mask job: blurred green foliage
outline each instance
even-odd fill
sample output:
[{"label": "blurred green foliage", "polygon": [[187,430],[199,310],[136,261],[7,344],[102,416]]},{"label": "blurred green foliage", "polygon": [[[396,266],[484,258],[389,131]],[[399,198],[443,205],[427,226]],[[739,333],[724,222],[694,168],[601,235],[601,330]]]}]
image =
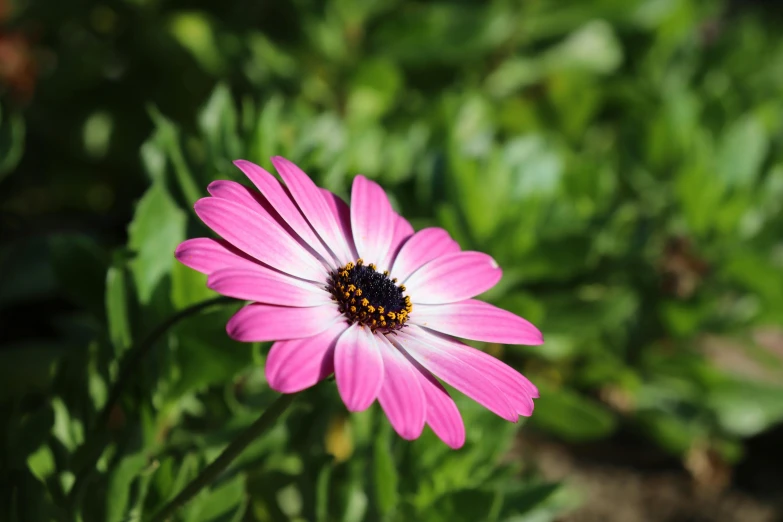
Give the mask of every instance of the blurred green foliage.
[{"label": "blurred green foliage", "polygon": [[[172,1],[146,0],[14,3],[9,28],[35,35],[39,74],[34,98],[26,103],[7,91],[0,107],[0,175],[4,236],[0,252],[0,374],[3,429],[0,435],[0,518],[11,520],[134,520],[161,507],[274,398],[262,376],[266,347],[229,341],[223,327],[234,308],[211,307],[170,330],[142,363],[103,426],[97,420],[128,349],[173,313],[213,297],[202,276],[175,263],[172,253],[178,241],[207,233],[190,210],[212,179],[243,179],[230,161],[242,157],[270,168],[270,155],[292,158],[324,186],[346,197],[355,172],[379,180],[418,229],[430,225],[446,227],[464,248],[491,252],[505,271],[504,279],[485,298],[537,323],[547,338],[543,347],[485,347],[526,373],[542,390],[526,428],[574,443],[606,439],[622,427],[678,457],[707,446],[731,464],[742,460],[743,440],[783,421],[783,348],[779,334],[783,304],[783,119],[783,48],[779,20],[718,2],[651,0],[406,2],[401,0]],[[395,436],[377,408],[349,417],[329,382],[308,393],[305,400],[182,513],[181,520],[338,521],[391,520],[548,521],[575,504],[573,491],[544,481],[528,465],[507,457],[518,429],[460,398],[468,433],[466,448],[452,453],[429,432],[411,444]]]}]

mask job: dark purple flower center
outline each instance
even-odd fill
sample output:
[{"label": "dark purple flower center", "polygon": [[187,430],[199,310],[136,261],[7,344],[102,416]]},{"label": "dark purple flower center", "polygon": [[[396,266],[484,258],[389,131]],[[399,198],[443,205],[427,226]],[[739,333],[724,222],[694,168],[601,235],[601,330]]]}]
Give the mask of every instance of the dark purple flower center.
[{"label": "dark purple flower center", "polygon": [[349,263],[335,271],[330,277],[328,287],[341,312],[350,322],[370,327],[373,331],[380,330],[385,332],[401,329],[407,320],[412,309],[411,299],[404,295],[405,285],[397,285],[397,278],[391,279],[388,271],[378,272],[374,264],[365,265],[360,258],[356,263]]}]

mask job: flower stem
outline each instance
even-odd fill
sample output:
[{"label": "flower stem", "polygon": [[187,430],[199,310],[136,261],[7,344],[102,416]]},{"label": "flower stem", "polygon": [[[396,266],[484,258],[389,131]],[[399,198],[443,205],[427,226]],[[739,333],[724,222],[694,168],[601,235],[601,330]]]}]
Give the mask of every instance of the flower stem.
[{"label": "flower stem", "polygon": [[113,408],[119,400],[128,382],[140,364],[158,340],[172,327],[182,320],[214,305],[235,302],[235,300],[222,296],[195,304],[178,312],[159,325],[138,343],[129,348],[121,363],[118,377],[112,386],[106,402],[93,426],[93,430],[84,445],[89,448],[84,465],[77,471],[74,483],[68,495],[68,500],[71,507],[75,506],[79,499],[84,484],[106,446],[109,437],[106,433],[108,421]]},{"label": "flower stem", "polygon": [[170,328],[180,321],[205,309],[217,304],[235,302],[235,300],[222,296],[195,304],[173,315],[151,332],[140,342],[128,350],[120,369],[117,380],[113,384],[106,403],[97,419],[96,425],[100,430],[105,426],[111,414],[112,409],[119,399],[128,381],[145,357],[161,336],[167,332]]},{"label": "flower stem", "polygon": [[204,488],[214,481],[220,474],[226,470],[233,460],[239,456],[250,444],[274,424],[274,423],[295,399],[296,395],[292,394],[285,394],[278,397],[266,411],[250,426],[228,445],[218,457],[211,463],[173,499],[169,502],[151,518],[148,522],[162,522],[166,520]]}]

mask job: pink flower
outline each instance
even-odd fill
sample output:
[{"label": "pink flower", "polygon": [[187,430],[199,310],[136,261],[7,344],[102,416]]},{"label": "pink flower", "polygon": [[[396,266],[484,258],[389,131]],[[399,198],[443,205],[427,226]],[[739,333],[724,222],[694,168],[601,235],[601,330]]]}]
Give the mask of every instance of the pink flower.
[{"label": "pink flower", "polygon": [[317,187],[301,169],[281,156],[271,159],[286,186],[260,167],[243,159],[235,162],[259,191],[231,181],[215,181],[207,187],[211,195],[195,203],[196,214],[223,239],[196,238],[181,243],[175,255],[183,264],[208,275],[208,287],[224,295],[253,302],[235,314],[226,326],[230,338],[246,342],[276,341],[269,352],[265,371],[270,387],[285,394],[307,389],[334,372],[339,393],[349,411],[364,411],[377,399],[396,432],[409,441],[420,436],[426,423],[449,447],[460,448],[465,441],[465,428],[457,406],[435,376],[503,418],[516,423],[519,415],[531,416],[538,391],[532,383],[509,366],[479,350],[467,346],[454,337],[490,342],[537,345],[543,342],[541,333],[524,318],[472,298],[496,285],[502,272],[490,255],[462,250],[444,229],[428,228],[415,232],[409,223],[393,210],[381,186],[361,176],[354,177],[350,208],[338,196]]}]

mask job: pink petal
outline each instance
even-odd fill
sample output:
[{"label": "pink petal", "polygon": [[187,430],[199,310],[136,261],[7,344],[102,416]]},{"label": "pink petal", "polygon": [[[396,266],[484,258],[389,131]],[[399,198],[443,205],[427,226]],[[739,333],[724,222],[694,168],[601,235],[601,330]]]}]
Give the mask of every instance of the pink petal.
[{"label": "pink petal", "polygon": [[321,193],[340,230],[346,241],[350,254],[350,261],[355,261],[359,257],[353,241],[353,236],[351,228],[350,207],[337,195],[325,189],[321,189]]},{"label": "pink petal", "polygon": [[428,370],[447,383],[499,416],[509,421],[516,422],[518,418],[514,408],[501,390],[479,370],[459,359],[447,351],[429,342],[429,336],[413,325],[412,327],[399,332],[394,338],[390,339],[393,343],[406,351],[414,359]]},{"label": "pink petal", "polygon": [[467,251],[449,254],[432,260],[414,272],[404,283],[414,304],[437,304],[457,302],[473,297],[491,288],[500,280],[502,272],[493,258],[483,253]]},{"label": "pink petal", "polygon": [[255,303],[240,309],[228,322],[226,328],[229,336],[235,340],[245,342],[260,342],[306,338],[319,334],[334,324],[341,315],[332,303],[327,305],[303,308],[297,307],[283,307],[274,305]]},{"label": "pink petal", "polygon": [[263,267],[259,263],[223,240],[218,240],[210,238],[193,238],[179,244],[175,251],[175,257],[186,266],[205,274],[210,274],[215,271],[226,268],[234,268],[253,269]]},{"label": "pink petal", "polygon": [[393,276],[404,282],[412,273],[430,261],[444,255],[461,251],[458,245],[443,228],[425,228],[416,233],[402,245],[395,259],[391,272]]},{"label": "pink petal", "polygon": [[237,248],[272,267],[295,276],[322,282],[326,280],[327,272],[323,265],[308,252],[277,223],[268,216],[255,212],[232,201],[213,197],[200,199],[194,207],[198,215],[205,224]]},{"label": "pink petal", "polygon": [[390,247],[384,260],[378,262],[378,266],[382,271],[387,270],[391,271],[395,259],[404,244],[414,233],[414,229],[406,219],[399,215],[395,214],[395,226]]},{"label": "pink petal", "polygon": [[[235,182],[224,180],[214,181],[208,186],[208,190],[213,197],[227,199],[263,215],[270,220],[277,222],[279,226],[313,256],[329,266],[336,267],[334,255],[328,251],[287,195],[277,180],[273,178],[271,180],[282,193],[284,199],[291,207],[293,211],[290,216],[291,223],[282,218],[277,211],[262,194],[255,190]],[[302,225],[302,235],[292,228],[291,224]]]},{"label": "pink petal", "polygon": [[413,440],[419,437],[423,430],[425,422],[426,408],[425,396],[416,371],[410,361],[382,335],[376,336],[382,357],[384,370],[383,385],[378,396],[379,402],[396,432],[403,438],[407,440]]},{"label": "pink petal", "polygon": [[425,338],[427,345],[450,355],[481,374],[490,381],[504,393],[518,414],[529,417],[533,412],[534,404],[532,399],[539,397],[539,393],[535,385],[517,371],[501,361],[484,352],[478,350],[450,337],[415,326],[410,326],[411,335],[415,335],[419,338]]},{"label": "pink petal", "polygon": [[453,449],[459,449],[464,445],[466,433],[461,415],[455,403],[446,390],[430,372],[414,361],[419,374],[419,378],[427,404],[426,421],[436,435]]},{"label": "pink petal", "polygon": [[250,270],[239,268],[230,268],[217,271],[210,275],[207,282],[207,286],[219,293],[234,298],[284,306],[303,307],[317,306],[331,303],[330,294],[321,287],[309,282],[296,279],[275,271],[261,267],[254,270]]},{"label": "pink petal", "polygon": [[377,397],[383,383],[384,372],[382,358],[374,335],[369,329],[352,324],[338,339],[334,355],[336,383],[341,397],[349,411],[357,412],[367,409]]},{"label": "pink petal", "polygon": [[219,180],[211,182],[207,188],[210,194],[215,197],[229,200],[244,206],[252,210],[264,212],[259,199],[260,194],[256,193],[251,189],[237,182],[226,180]]},{"label": "pink petal", "polygon": [[319,189],[307,175],[293,163],[282,157],[277,156],[272,158],[272,162],[283,179],[295,202],[312,227],[323,240],[326,245],[334,252],[341,264],[353,260],[347,241]]},{"label": "pink petal", "polygon": [[487,342],[533,345],[539,345],[543,343],[543,338],[539,330],[528,321],[512,313],[481,301],[471,299],[454,303],[435,305],[428,305],[418,304],[415,308],[415,312],[411,316],[411,322],[450,335],[463,338]]},{"label": "pink petal", "polygon": [[323,259],[334,260],[334,256],[324,244],[312,228],[278,180],[271,174],[256,164],[245,160],[237,160],[233,163],[245,174],[261,193],[284,223],[292,229],[303,241],[317,252]]},{"label": "pink petal", "polygon": [[383,189],[376,183],[363,176],[359,175],[354,178],[351,197],[351,225],[355,245],[360,258],[364,259],[365,263],[372,263],[377,264],[385,259],[390,248],[395,226],[395,214]]},{"label": "pink petal", "polygon": [[276,342],[271,348],[266,361],[265,374],[271,388],[282,393],[294,393],[311,387],[334,372],[333,356],[337,339],[347,326],[344,322],[339,321],[331,327],[318,335],[302,339]]}]

